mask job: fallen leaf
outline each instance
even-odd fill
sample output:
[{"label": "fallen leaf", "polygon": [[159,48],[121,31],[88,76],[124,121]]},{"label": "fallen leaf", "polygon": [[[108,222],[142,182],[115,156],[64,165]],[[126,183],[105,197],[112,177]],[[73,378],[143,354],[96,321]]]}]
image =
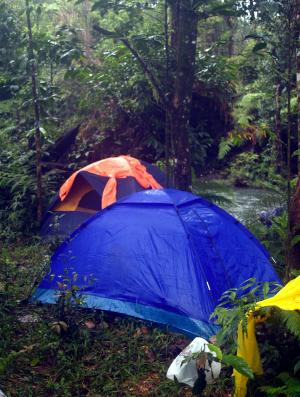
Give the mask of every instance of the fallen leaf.
[{"label": "fallen leaf", "polygon": [[140,329],[142,334],[148,334],[149,332],[148,328],[146,326],[142,326]]},{"label": "fallen leaf", "polygon": [[142,348],[145,353],[147,357],[150,362],[154,362],[155,360],[155,355],[152,351],[148,346],[142,346]]},{"label": "fallen leaf", "polygon": [[96,325],[93,321],[89,320],[88,320],[85,322],[85,326],[89,329],[93,329],[97,326]]}]

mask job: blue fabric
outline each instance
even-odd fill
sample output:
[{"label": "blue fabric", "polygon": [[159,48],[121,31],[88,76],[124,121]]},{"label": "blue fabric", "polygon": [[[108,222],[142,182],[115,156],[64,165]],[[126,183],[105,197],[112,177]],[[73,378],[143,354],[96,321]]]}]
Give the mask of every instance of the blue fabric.
[{"label": "blue fabric", "polygon": [[[173,330],[182,332],[186,335],[192,338],[200,334],[207,339],[212,335],[216,334],[219,329],[219,327],[213,324],[197,320],[160,309],[135,303],[105,298],[93,295],[81,294],[80,296],[83,303],[83,307],[106,310],[109,311],[124,314],[168,326]],[[57,291],[49,289],[44,289],[38,288],[33,295],[33,300],[42,300],[44,303],[55,304],[57,300]]]},{"label": "blue fabric", "polygon": [[69,283],[75,273],[76,282],[84,296],[88,307],[96,307],[132,315],[172,326],[195,335],[207,337],[216,330],[210,323],[209,318],[223,292],[230,288],[238,287],[247,279],[254,277],[258,282],[269,281],[280,281],[269,261],[268,253],[252,234],[243,227],[238,221],[216,206],[192,194],[172,189],[141,191],[123,199],[102,211],[82,225],[58,249],[52,259],[50,274],[42,282],[34,298],[44,302],[52,302],[55,291],[59,282]]},{"label": "blue fabric", "polygon": [[68,236],[75,230],[84,222],[91,217],[91,214],[87,212],[77,211],[52,211],[54,212],[49,212],[47,217],[44,221],[41,228],[40,232],[41,236],[50,238],[52,237],[65,239],[67,235]]}]

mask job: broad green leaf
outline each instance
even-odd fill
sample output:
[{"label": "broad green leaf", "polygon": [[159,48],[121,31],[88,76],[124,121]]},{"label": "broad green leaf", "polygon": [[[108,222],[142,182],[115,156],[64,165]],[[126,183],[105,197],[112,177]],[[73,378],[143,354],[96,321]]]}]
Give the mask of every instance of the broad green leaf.
[{"label": "broad green leaf", "polygon": [[40,362],[40,358],[39,357],[35,357],[31,360],[30,365],[34,367],[35,366]]},{"label": "broad green leaf", "polygon": [[217,346],[213,344],[208,344],[208,349],[209,347],[210,351],[216,353],[216,356],[218,360],[222,360],[222,356],[223,356],[221,349]]},{"label": "broad green leaf", "polygon": [[300,371],[300,360],[295,364],[294,369],[294,373],[296,376],[296,373]]},{"label": "broad green leaf", "polygon": [[300,241],[300,235],[296,235],[296,237],[295,235],[291,241],[291,246],[293,247],[299,243]]},{"label": "broad green leaf", "polygon": [[300,149],[295,150],[292,154],[292,157],[295,157],[300,155]]},{"label": "broad green leaf", "polygon": [[245,376],[253,380],[254,376],[252,369],[251,369],[246,361],[240,357],[230,354],[226,355],[223,355],[222,360],[222,362],[226,365],[231,366],[240,373]]},{"label": "broad green leaf", "polygon": [[263,289],[264,297],[267,297],[268,294],[270,289],[270,284],[269,282],[265,282],[263,286]]}]

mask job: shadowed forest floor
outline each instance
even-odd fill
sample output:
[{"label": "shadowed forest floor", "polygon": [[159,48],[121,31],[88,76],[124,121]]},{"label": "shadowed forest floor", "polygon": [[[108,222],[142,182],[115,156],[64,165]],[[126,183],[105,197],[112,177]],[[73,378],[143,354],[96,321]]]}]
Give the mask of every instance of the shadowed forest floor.
[{"label": "shadowed forest floor", "polygon": [[[0,316],[0,387],[8,396],[44,397],[105,396],[192,396],[191,388],[182,386],[166,379],[167,369],[171,362],[190,341],[183,336],[163,330],[144,322],[130,318],[68,306],[64,313],[61,306],[44,306],[31,304],[27,299],[34,283],[39,282],[45,269],[48,258],[47,249],[38,243],[27,245],[3,246],[0,265],[0,297],[1,301]],[[214,395],[219,395],[215,390]],[[227,395],[222,392],[221,396]]]}]

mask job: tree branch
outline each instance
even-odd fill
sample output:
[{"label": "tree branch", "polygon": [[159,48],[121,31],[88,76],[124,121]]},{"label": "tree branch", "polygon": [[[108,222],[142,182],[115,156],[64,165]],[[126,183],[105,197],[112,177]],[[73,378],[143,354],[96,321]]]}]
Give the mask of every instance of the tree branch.
[{"label": "tree branch", "polygon": [[94,30],[103,35],[113,39],[120,40],[128,49],[138,61],[142,69],[156,91],[160,100],[164,106],[167,106],[167,100],[164,91],[161,89],[160,84],[156,77],[151,70],[143,58],[138,52],[131,44],[128,39],[123,36],[117,32],[110,31],[101,27],[95,24],[93,26]]},{"label": "tree branch", "polygon": [[67,164],[65,164],[57,162],[50,162],[42,161],[41,165],[45,168],[50,168],[51,170],[53,169],[64,170],[64,172],[70,172],[70,169]]}]

